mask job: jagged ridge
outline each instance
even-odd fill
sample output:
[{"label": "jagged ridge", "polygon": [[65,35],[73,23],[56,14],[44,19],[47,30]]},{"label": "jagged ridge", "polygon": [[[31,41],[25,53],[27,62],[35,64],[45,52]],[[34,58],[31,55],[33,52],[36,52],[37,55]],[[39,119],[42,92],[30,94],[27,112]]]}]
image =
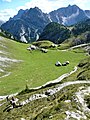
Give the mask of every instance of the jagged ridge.
[{"label": "jagged ridge", "polygon": [[68,25],[68,26],[89,18],[90,17],[89,14],[89,10],[88,12],[81,9],[78,6],[74,5],[69,5],[68,7],[64,7],[57,10],[53,11],[48,14],[43,13],[38,7],[37,9],[37,7],[25,10],[19,10],[18,14],[12,18],[8,19],[10,20],[8,21],[1,26],[2,29],[6,31],[11,33],[15,38],[16,39],[19,41],[26,42],[26,43],[29,42],[36,41],[39,37],[39,36],[43,30],[45,26],[51,22],[57,22],[61,24]]}]

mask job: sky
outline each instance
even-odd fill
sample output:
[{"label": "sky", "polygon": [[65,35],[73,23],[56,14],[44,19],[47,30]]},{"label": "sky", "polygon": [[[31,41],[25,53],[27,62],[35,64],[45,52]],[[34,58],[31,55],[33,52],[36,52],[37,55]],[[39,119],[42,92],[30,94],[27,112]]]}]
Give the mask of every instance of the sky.
[{"label": "sky", "polygon": [[17,14],[20,9],[25,9],[23,10],[28,9],[35,7],[39,7],[43,12],[48,13],[59,8],[63,7],[67,7],[69,4],[72,5],[76,4],[77,6],[84,10],[90,10],[90,0],[0,0],[0,20],[6,21],[11,17],[12,17]]}]

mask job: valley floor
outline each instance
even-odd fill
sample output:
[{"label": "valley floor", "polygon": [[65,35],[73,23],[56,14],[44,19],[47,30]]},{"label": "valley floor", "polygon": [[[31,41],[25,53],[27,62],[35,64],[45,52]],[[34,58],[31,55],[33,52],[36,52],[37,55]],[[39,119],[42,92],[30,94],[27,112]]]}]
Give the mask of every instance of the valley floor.
[{"label": "valley floor", "polygon": [[[42,53],[42,52],[38,50],[34,51],[31,52],[27,50],[27,47],[31,46],[28,44],[19,43],[9,39],[2,37],[0,37],[0,59],[0,95],[5,95],[14,93],[19,92],[23,89],[24,89],[27,84],[29,88],[32,88],[40,86],[50,81],[55,79],[64,74],[69,72],[77,65],[80,60],[85,58],[87,57],[84,52],[83,50],[79,50],[79,52],[71,50],[66,51],[62,51],[55,49],[53,50],[49,49],[47,53]],[[55,64],[58,60],[59,61],[62,63],[63,63],[68,60],[69,62],[70,60],[70,64],[66,66],[56,67]]]}]

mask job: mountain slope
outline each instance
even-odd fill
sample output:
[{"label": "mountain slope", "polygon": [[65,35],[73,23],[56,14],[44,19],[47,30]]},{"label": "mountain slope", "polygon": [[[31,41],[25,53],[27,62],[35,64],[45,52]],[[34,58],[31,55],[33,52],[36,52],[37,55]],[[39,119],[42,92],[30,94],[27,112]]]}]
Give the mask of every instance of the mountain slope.
[{"label": "mountain slope", "polygon": [[71,6],[70,4],[68,7],[61,8],[57,10],[53,11],[50,13],[49,13],[53,22],[56,22],[69,26],[79,22],[88,18],[82,9],[81,10],[78,6],[74,5]]},{"label": "mountain slope", "polygon": [[58,24],[60,23],[56,23],[52,22],[45,27],[39,38],[39,40],[49,40],[54,42],[55,43],[60,43],[64,42],[66,45],[66,42],[69,46],[67,47],[72,46],[73,46],[86,43],[90,43],[90,19],[87,19],[87,20],[80,22],[70,27],[66,27],[63,25]]},{"label": "mountain slope", "polygon": [[[7,102],[5,101],[1,101],[0,111],[0,120],[9,119],[16,120],[14,119],[21,120],[19,119],[34,120],[46,120],[50,119],[55,120],[61,119],[59,120],[69,119],[74,120],[74,119],[78,120],[79,118],[83,120],[89,120],[90,118],[90,103],[89,99],[90,95],[90,73],[89,75],[90,67],[90,57],[88,58],[83,60],[79,63],[77,72],[64,79],[59,83],[50,87],[45,87],[47,88],[33,91],[29,91],[28,85],[27,87],[24,91],[26,92],[22,94],[18,94],[18,95],[14,97],[17,101],[16,107],[14,108],[12,108],[12,106],[9,102],[10,99],[11,101],[11,97]],[[83,76],[85,77],[82,77]]]},{"label": "mountain slope", "polygon": [[46,26],[41,34],[39,38],[39,40],[49,40],[55,43],[61,43],[66,39],[70,37],[70,33],[69,29],[68,29],[64,26],[57,23],[52,22]]},{"label": "mountain slope", "polygon": [[88,18],[90,18],[90,10],[85,10],[85,13]]},{"label": "mountain slope", "polygon": [[[82,59],[86,57],[83,52],[81,53],[77,53],[69,51],[65,52],[61,51],[57,51],[56,49],[50,50],[49,49],[47,53],[43,53],[42,51],[38,50],[33,51],[29,51],[28,52],[27,47],[31,46],[28,44],[20,43],[4,37],[0,37],[1,38],[0,41],[0,77],[0,95],[3,95],[18,92],[25,88],[26,84],[31,88],[39,86],[57,78],[61,75],[65,73],[70,72],[78,62]],[[70,61],[70,64],[66,66],[67,67],[62,66],[59,68],[55,66],[55,64],[59,59],[61,63],[62,63],[68,60]],[[40,43],[43,45],[40,47],[46,46],[50,43],[51,44],[53,44],[49,42],[45,43]],[[71,58],[74,56],[74,57],[72,60]],[[6,75],[6,74],[9,76],[3,76]],[[8,73],[9,73],[11,74],[7,74]]]},{"label": "mountain slope", "polygon": [[50,22],[46,14],[42,12],[39,8],[35,7],[36,8],[32,8],[28,10],[20,10],[16,16],[13,17],[15,18],[12,18],[0,27],[3,29],[11,33],[15,38],[16,39],[23,42],[32,42],[33,40],[37,40],[39,35],[42,31],[43,29],[47,24],[48,23]]},{"label": "mountain slope", "polygon": [[72,33],[75,35],[79,35],[87,31],[90,31],[90,19],[87,19],[87,20],[80,22],[75,25],[74,26],[72,30]]}]

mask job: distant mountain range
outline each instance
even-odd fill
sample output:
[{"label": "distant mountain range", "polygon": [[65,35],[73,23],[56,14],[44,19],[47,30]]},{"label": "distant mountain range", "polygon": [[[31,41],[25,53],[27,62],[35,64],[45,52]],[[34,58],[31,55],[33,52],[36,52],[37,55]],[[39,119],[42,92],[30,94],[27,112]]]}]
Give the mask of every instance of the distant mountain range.
[{"label": "distant mountain range", "polygon": [[2,29],[12,34],[15,39],[19,41],[26,42],[26,43],[28,42],[32,42],[38,40],[40,35],[43,31],[43,30],[45,27],[47,25],[52,22],[58,22],[56,23],[62,24],[66,26],[68,26],[73,25],[79,22],[87,19],[90,18],[90,10],[83,10],[78,7],[79,6],[73,5],[69,5],[68,7],[64,7],[53,11],[47,14],[42,12],[38,7],[32,8],[26,10],[22,10],[22,9],[18,11],[18,14],[14,16],[15,17],[9,19],[9,21],[8,21],[2,25],[1,26]]}]

